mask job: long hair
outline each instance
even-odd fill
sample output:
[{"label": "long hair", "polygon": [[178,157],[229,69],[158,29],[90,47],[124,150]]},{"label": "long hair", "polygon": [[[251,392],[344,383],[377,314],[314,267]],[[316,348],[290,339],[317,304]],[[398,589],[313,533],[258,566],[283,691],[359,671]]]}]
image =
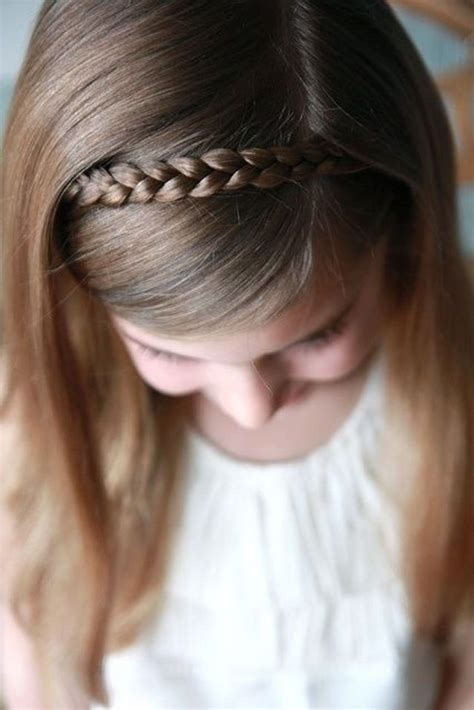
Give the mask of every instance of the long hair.
[{"label": "long hair", "polygon": [[[9,108],[3,146],[3,171],[2,418],[9,433],[3,492],[20,543],[10,598],[17,617],[36,645],[47,697],[58,699],[66,686],[105,704],[109,701],[101,666],[106,653],[131,643],[159,609],[164,577],[180,515],[183,426],[179,398],[155,391],[140,378],[112,324],[111,311],[163,337],[189,337],[232,332],[270,322],[301,296],[318,271],[329,266],[338,246],[355,260],[384,236],[389,242],[383,279],[393,307],[384,332],[387,369],[386,425],[380,463],[401,513],[402,569],[415,630],[448,642],[457,628],[474,614],[474,341],[474,299],[458,236],[452,135],[440,96],[419,55],[388,5],[382,0],[198,0],[136,1],[45,0],[36,21]],[[272,146],[290,146],[304,141],[318,141],[366,168],[352,174],[322,172],[304,180],[287,180],[273,187],[246,184],[236,167],[234,190],[214,189],[230,180],[228,153],[216,154],[207,178],[195,173],[185,161],[222,148],[256,158]],[[173,163],[167,195],[179,194],[180,199],[154,199],[161,184],[153,176],[153,165]],[[210,190],[192,193],[201,179]]]}]

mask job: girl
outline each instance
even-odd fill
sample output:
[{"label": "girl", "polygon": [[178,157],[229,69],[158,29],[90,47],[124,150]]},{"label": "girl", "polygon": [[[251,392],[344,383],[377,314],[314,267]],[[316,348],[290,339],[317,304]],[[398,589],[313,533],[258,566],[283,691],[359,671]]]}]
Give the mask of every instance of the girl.
[{"label": "girl", "polygon": [[[97,708],[457,708],[474,706],[468,686],[474,603],[474,321],[474,299],[457,234],[453,142],[441,99],[410,40],[384,0],[114,0],[46,0],[39,13],[12,101],[4,138],[3,438],[3,521],[5,558],[6,694],[12,707]],[[31,679],[19,695],[18,668]]]}]

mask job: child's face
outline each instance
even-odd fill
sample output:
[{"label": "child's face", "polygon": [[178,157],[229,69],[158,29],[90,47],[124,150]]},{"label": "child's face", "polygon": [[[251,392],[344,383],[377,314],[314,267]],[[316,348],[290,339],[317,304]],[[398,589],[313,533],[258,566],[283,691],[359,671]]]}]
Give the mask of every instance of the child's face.
[{"label": "child's face", "polygon": [[[366,255],[356,267],[344,269],[344,285],[341,284],[341,274],[335,273],[323,283],[318,281],[316,290],[309,294],[270,324],[247,332],[212,340],[183,341],[160,338],[143,331],[122,318],[111,316],[139,374],[154,389],[172,395],[194,395],[205,398],[227,416],[243,427],[255,429],[266,423],[284,406],[286,413],[311,394],[318,385],[346,378],[355,373],[378,341],[386,317],[383,271],[386,244],[382,241],[375,251]],[[331,322],[336,326],[335,330],[322,333],[312,342],[298,343]],[[288,395],[302,391],[298,400],[287,403]],[[340,313],[343,318],[334,323]]]}]

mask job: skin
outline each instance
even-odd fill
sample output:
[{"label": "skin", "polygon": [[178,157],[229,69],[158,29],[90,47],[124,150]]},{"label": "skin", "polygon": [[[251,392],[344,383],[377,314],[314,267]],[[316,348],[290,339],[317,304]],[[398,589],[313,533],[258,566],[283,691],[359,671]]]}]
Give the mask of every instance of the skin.
[{"label": "skin", "polygon": [[[356,265],[338,261],[339,270],[320,277],[300,301],[266,326],[212,340],[175,340],[158,337],[115,315],[112,320],[140,376],[155,389],[170,395],[184,397],[190,425],[218,447],[237,458],[259,461],[287,460],[302,455],[325,443],[344,421],[358,400],[365,382],[372,354],[379,344],[386,317],[386,300],[384,290],[384,268],[386,244],[383,239],[377,247],[365,254]],[[353,303],[340,333],[323,342],[291,345],[296,341],[312,333],[350,303]],[[152,347],[195,359],[172,362],[144,351],[129,338],[135,338]],[[286,406],[282,404],[285,394],[305,384],[306,390],[300,399]]]}]

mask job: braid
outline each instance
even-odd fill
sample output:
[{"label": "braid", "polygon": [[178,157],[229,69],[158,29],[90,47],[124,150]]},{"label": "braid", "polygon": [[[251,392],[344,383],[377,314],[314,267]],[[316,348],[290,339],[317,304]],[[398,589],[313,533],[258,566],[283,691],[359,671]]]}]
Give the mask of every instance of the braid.
[{"label": "braid", "polygon": [[172,158],[165,162],[144,163],[117,162],[102,166],[96,166],[77,177],[64,193],[64,201],[73,203],[78,207],[88,207],[98,204],[110,207],[119,207],[127,203],[170,202],[187,197],[208,197],[220,191],[230,192],[250,185],[264,189],[273,188],[285,182],[294,182],[318,174],[337,174],[357,172],[368,168],[332,146],[330,149],[321,141],[317,143],[300,143],[289,146],[254,147],[240,150],[221,148],[211,150],[198,157],[185,156]]}]

